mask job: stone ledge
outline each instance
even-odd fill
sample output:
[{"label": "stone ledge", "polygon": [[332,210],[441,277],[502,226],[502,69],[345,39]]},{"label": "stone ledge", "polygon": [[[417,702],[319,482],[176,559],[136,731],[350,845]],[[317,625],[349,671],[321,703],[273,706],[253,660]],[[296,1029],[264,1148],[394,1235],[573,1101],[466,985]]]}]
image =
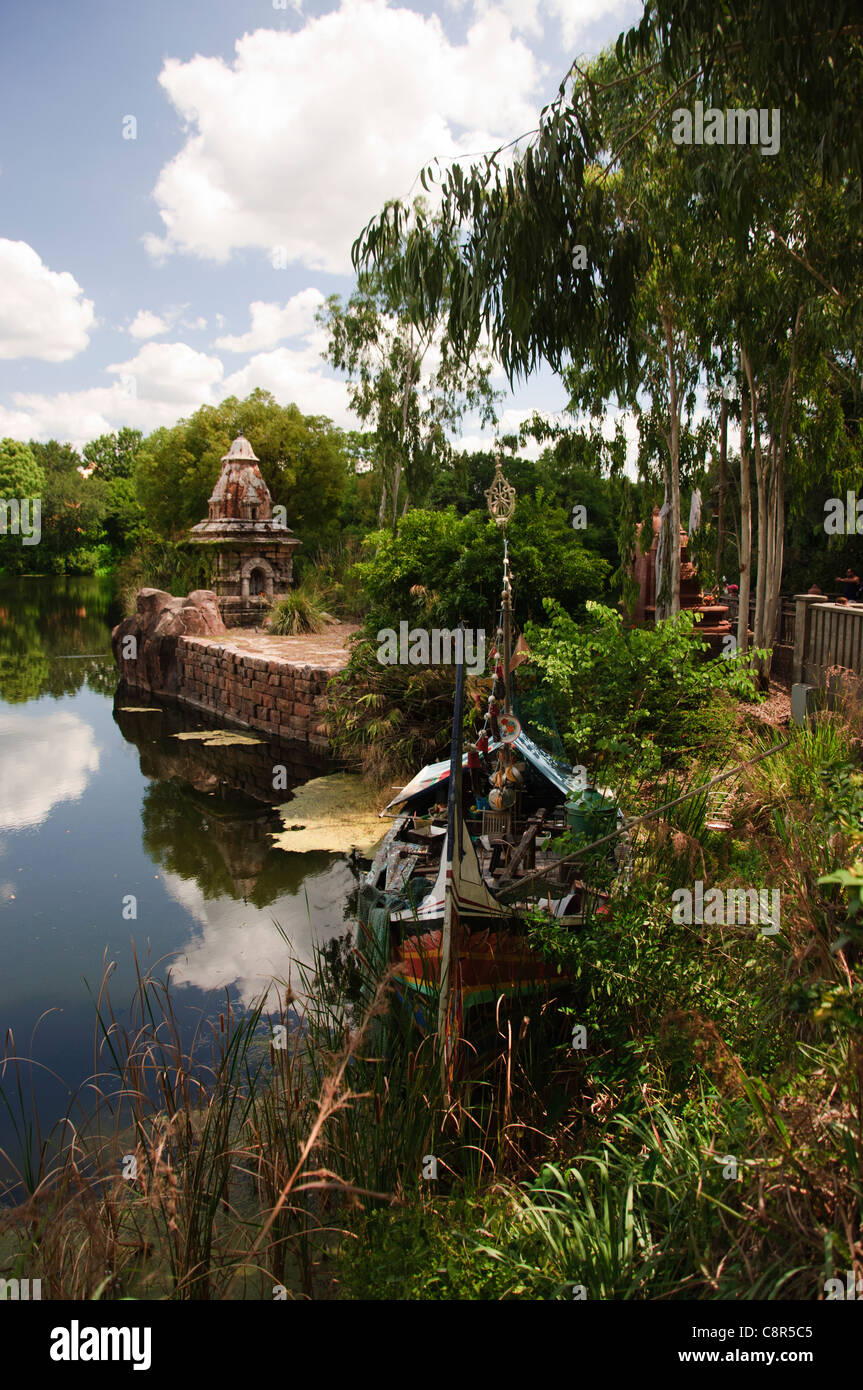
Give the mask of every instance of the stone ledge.
[{"label": "stone ledge", "polygon": [[320,708],[324,703],[328,680],[348,663],[347,640],[356,628],[350,625],[340,625],[320,635],[284,639],[257,632],[239,635],[235,631],[224,637],[202,636],[181,637],[177,642],[178,700],[196,709],[212,713],[240,727],[303,742],[322,750],[328,749],[328,741],[320,727]]}]

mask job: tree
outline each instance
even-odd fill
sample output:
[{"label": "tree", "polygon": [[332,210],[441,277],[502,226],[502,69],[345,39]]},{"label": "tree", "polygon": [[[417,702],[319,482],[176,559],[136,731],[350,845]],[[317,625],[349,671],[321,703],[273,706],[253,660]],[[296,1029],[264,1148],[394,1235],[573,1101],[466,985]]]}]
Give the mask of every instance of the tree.
[{"label": "tree", "polygon": [[[39,562],[40,544],[22,544],[28,534],[35,535],[35,505],[37,498],[41,509],[45,483],[45,476],[30,446],[7,437],[0,440],[0,535],[0,569],[15,573],[36,568]],[[44,516],[40,513],[40,527],[44,528]]]},{"label": "tree", "polygon": [[0,499],[30,499],[39,497],[44,487],[45,475],[37,460],[31,447],[24,443],[6,437],[0,440]]},{"label": "tree", "polygon": [[205,406],[173,427],[156,430],[142,443],[135,468],[135,488],[148,524],[163,535],[174,536],[207,516],[207,502],[220,471],[222,459],[234,437],[242,431],[252,444],[275,504],[285,505],[288,523],[309,549],[333,539],[338,533],[338,515],[350,468],[343,433],[324,417],[304,416],[296,405],[279,406],[271,394],[256,388],[244,402],[230,396],[217,407]]},{"label": "tree", "polygon": [[[439,512],[415,508],[406,514],[396,536],[389,529],[368,536],[366,545],[374,557],[355,566],[371,606],[366,626],[373,633],[383,627],[397,628],[402,621],[452,629],[462,617],[468,625],[489,630],[498,611],[502,578],[503,547],[500,532],[484,508],[459,517],[453,507]],[[570,525],[567,512],[550,504],[540,491],[536,498],[519,497],[509,533],[509,552],[513,581],[515,615],[520,623],[541,615],[544,597],[555,597],[572,612],[581,609],[586,601],[603,593],[611,566],[587,547]]]},{"label": "tree", "polygon": [[[437,470],[449,462],[452,452],[450,437],[468,410],[479,410],[483,423],[493,423],[495,394],[490,385],[492,363],[486,351],[474,352],[469,366],[457,359],[444,331],[446,294],[435,312],[419,320],[414,296],[397,291],[385,265],[359,275],[358,288],[344,306],[338,296],[331,296],[317,318],[329,332],[326,360],[348,375],[350,403],[364,424],[372,428],[380,477],[379,526],[388,520],[395,531],[400,511],[424,500]],[[414,209],[425,215],[424,205],[419,200]],[[397,257],[400,249],[394,246],[392,256]]]},{"label": "tree", "polygon": [[[770,0],[750,0],[744,4],[730,4],[725,0],[647,0],[641,21],[617,40],[616,57],[630,74],[646,66],[660,67],[679,94],[692,95],[696,81],[707,102],[719,108],[733,105],[742,87],[751,90],[759,107],[778,108],[790,126],[788,142],[804,162],[838,186],[851,179],[859,204],[863,159],[863,23],[858,6],[848,0],[787,0],[779,7]],[[728,210],[735,212],[745,230],[757,205],[757,193],[747,176],[753,164],[751,147],[733,145],[727,171]]]},{"label": "tree", "polygon": [[[750,175],[760,194],[744,248],[732,229],[723,229],[713,245],[714,331],[726,348],[716,354],[733,373],[741,406],[740,466],[741,562],[739,645],[746,650],[751,566],[750,471],[755,475],[757,561],[755,595],[754,646],[770,648],[777,623],[783,568],[787,497],[803,484],[814,466],[825,482],[856,455],[850,440],[837,428],[840,396],[854,390],[859,377],[860,346],[855,307],[860,298],[861,274],[850,191],[824,185],[816,175],[766,162]],[[706,208],[718,214],[724,182],[717,171],[702,183]],[[769,660],[759,664],[763,680],[769,675]],[[800,447],[805,436],[820,449]]]},{"label": "tree", "polygon": [[[413,297],[423,323],[447,301],[447,335],[465,360],[484,334],[512,380],[544,359],[573,380],[573,402],[602,410],[613,395],[639,407],[639,392],[647,397],[652,430],[664,430],[663,464],[672,543],[666,550],[672,567],[677,553],[681,438],[696,387],[733,370],[741,397],[741,591],[749,582],[749,458],[756,480],[758,565],[756,635],[765,645],[779,598],[788,470],[795,457],[794,432],[802,430],[833,369],[852,372],[859,369],[861,153],[859,113],[863,88],[863,25],[843,0],[816,7],[813,0],[792,0],[788,25],[772,4],[649,0],[641,25],[584,72],[574,65],[525,146],[513,156],[503,147],[469,168],[428,166],[421,178],[439,180],[442,197],[436,223],[393,203],[364,228],[352,249],[356,266],[381,270],[399,293]],[[755,142],[674,146],[670,128],[676,106],[696,98],[716,107],[779,107],[787,121],[780,163]],[[709,303],[727,296],[736,303],[730,318]],[[677,606],[677,583],[671,574],[666,609]]]},{"label": "tree", "polygon": [[143,438],[141,431],[127,427],[122,427],[119,432],[103,435],[85,445],[83,451],[83,458],[86,465],[94,467],[94,474],[106,479],[131,477]]}]

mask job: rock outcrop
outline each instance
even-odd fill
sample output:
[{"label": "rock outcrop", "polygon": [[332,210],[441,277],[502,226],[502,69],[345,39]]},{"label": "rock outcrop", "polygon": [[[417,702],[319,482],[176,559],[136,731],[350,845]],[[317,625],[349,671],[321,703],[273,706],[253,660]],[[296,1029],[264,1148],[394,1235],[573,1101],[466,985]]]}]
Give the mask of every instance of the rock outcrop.
[{"label": "rock outcrop", "polygon": [[174,694],[178,692],[181,676],[176,654],[179,638],[186,636],[222,636],[227,630],[221,616],[216,593],[205,590],[194,591],[186,597],[175,597],[166,592],[145,587],[137,595],[136,613],[119,624],[112,632],[112,649],[121,677],[131,686],[157,693]]}]

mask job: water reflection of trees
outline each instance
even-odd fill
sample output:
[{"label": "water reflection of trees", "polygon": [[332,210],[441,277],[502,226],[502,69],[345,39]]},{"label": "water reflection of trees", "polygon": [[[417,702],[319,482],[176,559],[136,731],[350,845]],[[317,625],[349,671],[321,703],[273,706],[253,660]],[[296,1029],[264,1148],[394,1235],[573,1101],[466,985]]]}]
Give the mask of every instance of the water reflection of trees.
[{"label": "water reflection of trees", "polygon": [[110,579],[91,576],[56,578],[0,578],[0,698],[10,704],[22,703],[46,694],[58,698],[75,693],[84,686],[109,694],[116,684],[116,673],[110,653],[110,630],[120,617]]},{"label": "water reflection of trees", "polygon": [[175,782],[154,782],[147,788],[142,808],[143,844],[149,856],[167,872],[197,883],[205,900],[227,895],[263,908],[282,896],[299,893],[306,878],[327,868],[335,856],[326,852],[292,855],[273,848],[270,832],[282,829],[280,816],[271,808],[244,804],[238,799],[226,800]]}]

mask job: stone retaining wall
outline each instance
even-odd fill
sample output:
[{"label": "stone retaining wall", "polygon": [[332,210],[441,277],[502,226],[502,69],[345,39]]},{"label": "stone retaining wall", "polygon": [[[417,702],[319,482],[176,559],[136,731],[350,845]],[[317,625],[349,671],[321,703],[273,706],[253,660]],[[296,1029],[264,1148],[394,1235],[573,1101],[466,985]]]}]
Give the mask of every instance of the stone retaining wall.
[{"label": "stone retaining wall", "polygon": [[177,698],[194,707],[210,712],[227,721],[283,739],[303,741],[322,749],[327,747],[326,732],[320,723],[328,680],[344,664],[345,658],[334,659],[325,665],[302,665],[275,654],[257,655],[223,640],[213,641],[200,637],[180,637],[176,654],[178,674]]}]

